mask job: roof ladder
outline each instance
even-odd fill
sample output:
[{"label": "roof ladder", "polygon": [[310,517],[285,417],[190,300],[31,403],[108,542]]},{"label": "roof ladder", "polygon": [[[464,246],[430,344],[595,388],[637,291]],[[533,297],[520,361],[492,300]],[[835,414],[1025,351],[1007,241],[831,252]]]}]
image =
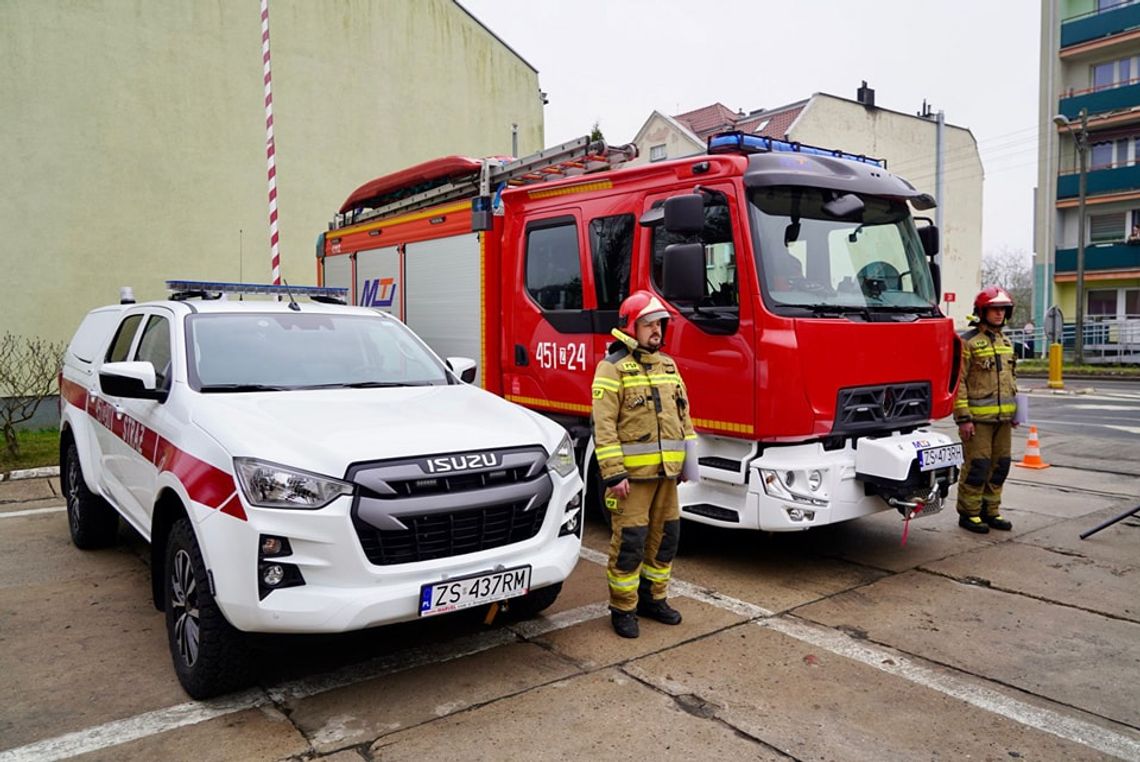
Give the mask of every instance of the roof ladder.
[{"label": "roof ladder", "polygon": [[493,158],[483,159],[481,171],[465,177],[456,178],[428,190],[369,209],[357,210],[337,215],[331,228],[336,229],[365,222],[376,221],[466,198],[489,197],[503,186],[511,187],[565,178],[614,168],[637,157],[636,145],[609,146],[603,141],[592,141],[585,136],[506,163]]}]

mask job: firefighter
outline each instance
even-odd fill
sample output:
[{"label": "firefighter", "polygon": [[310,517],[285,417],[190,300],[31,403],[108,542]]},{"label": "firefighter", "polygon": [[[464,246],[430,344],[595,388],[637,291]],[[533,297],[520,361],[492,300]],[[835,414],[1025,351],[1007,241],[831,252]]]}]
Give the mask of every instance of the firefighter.
[{"label": "firefighter", "polygon": [[1012,524],[1000,514],[1002,488],[1011,464],[1011,429],[1015,426],[1016,396],[1015,356],[1012,343],[1001,331],[1013,312],[1013,300],[1004,289],[993,285],[985,287],[976,297],[970,330],[962,335],[961,378],[954,410],[964,450],[964,462],[958,486],[957,508],[960,527],[983,535],[992,529],[1011,530]]},{"label": "firefighter", "polygon": [[680,520],[677,485],[684,461],[686,440],[696,440],[690,416],[688,395],[674,360],[661,352],[669,314],[660,300],[649,291],[636,291],[623,302],[619,311],[619,326],[611,332],[617,340],[609,346],[609,353],[598,365],[592,385],[592,416],[597,459],[605,492],[605,504],[613,522],[607,573],[612,624],[617,634],[630,639],[639,636],[638,614],[672,626],[681,623],[682,615],[667,602],[667,589],[679,540]]}]

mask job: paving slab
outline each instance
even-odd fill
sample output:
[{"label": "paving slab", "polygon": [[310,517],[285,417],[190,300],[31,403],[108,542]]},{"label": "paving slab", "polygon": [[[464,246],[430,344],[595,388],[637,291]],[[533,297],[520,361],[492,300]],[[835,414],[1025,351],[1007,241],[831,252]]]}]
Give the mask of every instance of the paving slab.
[{"label": "paving slab", "polygon": [[942,664],[946,664],[1133,727],[1140,727],[1140,707],[1135,686],[1140,685],[1140,625],[978,585],[963,584],[943,577],[912,571],[886,578],[863,588],[797,609],[796,614],[810,620],[847,631]]},{"label": "paving slab", "polygon": [[61,511],[5,518],[0,511],[0,589],[23,585],[73,581],[79,578],[89,578],[96,582],[103,576],[125,572],[137,573],[141,564],[138,554],[139,547],[132,543],[126,532],[119,535],[123,541],[112,547],[93,551],[83,551],[73,545],[70,538],[66,513]]},{"label": "paving slab", "polygon": [[750,623],[625,665],[625,671],[675,696],[683,696],[706,713],[800,760],[869,760],[970,759],[1007,760],[1016,758],[1081,760],[1104,758],[1084,747],[997,716],[926,687],[919,686],[841,656],[816,650],[813,646]]},{"label": "paving slab", "polygon": [[592,670],[622,662],[690,640],[745,620],[742,616],[684,597],[670,598],[672,605],[683,614],[682,624],[670,626],[642,618],[640,622],[640,637],[636,639],[624,639],[614,633],[608,616],[591,620],[536,637],[535,642],[587,670]]},{"label": "paving slab", "polygon": [[0,714],[0,736],[6,749],[189,700],[175,677],[167,645],[164,617],[151,605],[149,571],[134,559],[112,572],[52,582],[0,588]]},{"label": "paving slab", "polygon": [[616,670],[608,669],[549,685],[527,694],[503,700],[379,739],[369,750],[374,759],[386,761],[431,759],[500,760],[634,759],[675,760],[727,759],[768,760],[784,759],[781,755],[737,734],[724,724],[701,716],[700,708],[682,708],[680,703]]},{"label": "paving slab", "polygon": [[1019,538],[1020,542],[1032,544],[1066,553],[1094,558],[1099,562],[1121,566],[1131,566],[1140,561],[1140,516],[1126,518],[1082,540],[1079,535],[1135,507],[1136,503],[1122,501],[1075,520],[1055,524]]},{"label": "paving slab", "polygon": [[1140,623],[1140,556],[1134,543],[1131,562],[1105,562],[1091,556],[1058,551],[1033,544],[1009,542],[1001,545],[984,547],[927,565],[922,568],[959,579],[983,580],[992,586]]},{"label": "paving slab", "polygon": [[[186,727],[161,733],[72,758],[86,762],[105,760],[109,762],[152,762],[156,760],[172,760],[191,759],[197,762],[230,762],[234,760],[274,760],[302,754],[309,750],[308,742],[283,714],[271,707],[247,710]],[[356,762],[360,762],[363,758],[356,756]]]},{"label": "paving slab", "polygon": [[56,486],[55,490],[48,479],[39,478],[37,479],[27,479],[7,480],[0,482],[0,504],[15,503],[54,497],[58,499],[60,492]]},{"label": "paving slab", "polygon": [[289,701],[286,705],[291,720],[301,729],[317,752],[326,752],[369,741],[404,728],[411,727],[572,675],[579,670],[565,660],[535,645],[524,643],[514,643],[448,662],[427,665],[414,670],[389,675],[302,699]]}]

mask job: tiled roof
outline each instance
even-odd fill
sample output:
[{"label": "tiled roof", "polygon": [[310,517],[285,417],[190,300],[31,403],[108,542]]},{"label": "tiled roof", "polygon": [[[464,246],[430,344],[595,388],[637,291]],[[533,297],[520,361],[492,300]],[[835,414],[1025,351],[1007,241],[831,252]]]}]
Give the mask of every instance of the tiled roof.
[{"label": "tiled roof", "polygon": [[[672,117],[677,121],[685,125],[695,133],[702,141],[712,134],[729,130],[739,130],[746,133],[778,138],[784,138],[789,128],[807,104],[806,100],[773,109],[757,111],[747,115],[742,115],[729,109],[721,103],[717,103]],[[755,128],[764,125],[759,131]]]},{"label": "tiled roof", "polygon": [[735,128],[745,133],[783,139],[791,125],[806,106],[806,100],[795,104],[751,115],[737,122]]},{"label": "tiled roof", "polygon": [[705,107],[674,116],[673,118],[685,125],[696,134],[702,138],[714,132],[731,129],[740,115],[719,102]]}]

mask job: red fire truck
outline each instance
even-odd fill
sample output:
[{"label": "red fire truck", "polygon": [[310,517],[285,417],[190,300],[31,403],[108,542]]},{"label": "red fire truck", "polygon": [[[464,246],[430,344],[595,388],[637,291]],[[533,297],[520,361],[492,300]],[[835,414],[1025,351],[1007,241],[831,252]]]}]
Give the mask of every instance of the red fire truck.
[{"label": "red fire truck", "polygon": [[950,414],[959,371],[959,338],[939,307],[938,230],[910,211],[933,208],[934,200],[885,168],[881,160],[738,133],[710,137],[707,154],[620,168],[637,154],[634,146],[612,147],[584,138],[517,160],[446,157],[375,179],[350,194],[316,244],[319,283],[349,288],[354,303],[386,310],[403,320],[441,355],[479,358],[477,384],[560,421],[574,437],[590,503],[602,504],[590,427],[590,386],[595,365],[606,354],[621,301],[635,289],[659,293],[672,310],[665,342],[686,380],[699,439],[700,480],[680,486],[683,517],[708,524],[775,531],[800,530],[864,516],[893,506],[907,518],[939,511],[962,461],[961,446],[926,425]]}]

